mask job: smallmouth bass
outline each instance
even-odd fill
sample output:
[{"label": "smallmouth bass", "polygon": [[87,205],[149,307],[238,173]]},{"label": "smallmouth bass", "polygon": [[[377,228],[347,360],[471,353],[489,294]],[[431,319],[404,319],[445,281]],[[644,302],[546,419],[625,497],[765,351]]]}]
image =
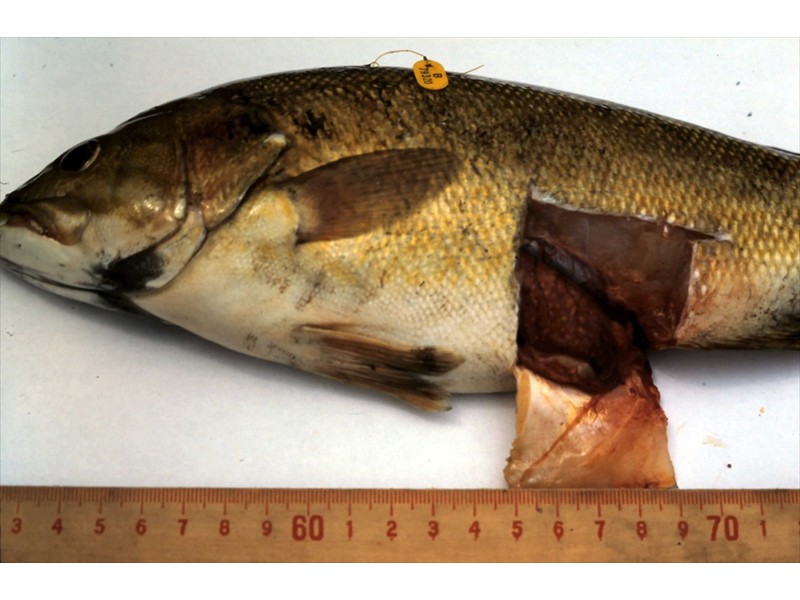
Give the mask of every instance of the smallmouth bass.
[{"label": "smallmouth bass", "polygon": [[[323,327],[321,332],[319,328],[311,327],[295,334],[300,339],[304,336],[308,336],[316,342],[318,342],[321,336],[327,335],[327,330]],[[419,358],[419,362],[426,364],[426,366],[435,369],[439,368],[443,369],[448,368],[449,364],[446,359],[443,364],[439,365],[436,362],[437,358],[433,357],[425,358],[425,353],[422,353]],[[345,345],[346,347],[349,343],[350,347],[364,343],[364,340],[360,337],[352,335],[345,335],[346,340],[342,340],[342,335],[337,336],[337,342]],[[352,167],[355,168],[361,169],[363,164],[355,164],[357,163],[350,164],[346,162],[344,163],[338,163],[337,160],[344,160],[339,158],[329,160],[325,158],[325,165],[332,164],[332,163],[337,165],[337,169],[342,168],[346,170]],[[375,155],[367,159],[368,160],[375,159],[375,162],[368,163],[368,167],[375,169],[375,172],[380,173],[381,165],[380,167],[381,160],[386,157]],[[427,164],[431,163],[443,165],[447,168],[447,157],[427,157],[426,155],[424,162]],[[453,375],[453,379],[458,379],[458,381],[452,385],[459,385],[459,381],[466,387],[471,386],[467,378]],[[335,237],[338,233],[335,229],[343,224],[339,223],[334,225],[334,233],[326,232],[322,235]],[[491,380],[491,377],[482,376],[475,376],[475,380],[479,382],[486,382]],[[417,343],[411,343],[406,345],[408,346],[426,348],[434,346],[432,344],[428,346],[420,345]],[[301,301],[305,301],[305,296],[298,293],[296,303],[301,303]],[[416,188],[414,188],[415,183],[412,180],[409,194],[414,195]],[[324,179],[330,173],[320,172],[315,175]],[[310,178],[303,183],[308,183],[308,185],[315,185],[314,178]],[[306,245],[317,243],[318,239],[314,241],[306,241],[301,245]],[[458,257],[451,257],[453,264],[458,265]],[[126,284],[135,283],[135,278],[126,280]],[[314,168],[307,169],[302,167],[304,169],[303,173],[314,171]],[[324,292],[325,282],[323,281],[319,286]],[[303,235],[308,235],[313,236],[315,232],[311,231],[310,233],[303,233]],[[397,166],[392,166],[389,170],[393,171],[397,170]],[[355,215],[354,218],[363,219],[363,215]],[[478,237],[478,241],[485,242],[485,239]],[[371,348],[371,352],[375,350],[374,344],[370,346]],[[276,193],[283,193],[285,190],[277,190]],[[419,159],[413,157],[412,156],[411,161],[412,162]],[[301,189],[300,191],[301,195],[307,190]],[[314,304],[315,298],[312,298],[310,304]],[[403,164],[401,160],[400,169],[401,171],[403,168]],[[344,273],[342,276],[347,277],[350,273]],[[369,256],[374,253],[370,250],[370,252],[366,253]],[[455,374],[455,371],[451,369],[448,373],[452,373]],[[365,190],[364,193],[369,194],[370,190]],[[334,239],[328,240],[326,238],[325,242],[331,241],[335,241]],[[410,276],[408,280],[412,283],[417,283],[411,280]],[[447,377],[444,372],[441,377]],[[477,249],[477,244],[472,247]],[[447,185],[453,185],[449,181]],[[310,289],[313,291],[313,284]],[[368,214],[366,218],[370,218]],[[313,281],[309,283],[317,283]],[[512,351],[516,348],[512,347]],[[297,176],[302,178],[302,175]],[[428,285],[427,280],[425,285]],[[351,334],[351,331],[346,333]],[[369,154],[368,152],[363,154]],[[339,175],[335,176],[339,178]],[[489,269],[487,272],[491,272]],[[453,360],[457,360],[455,357]],[[459,366],[454,368],[460,368]],[[574,253],[572,253],[573,257]]]}]

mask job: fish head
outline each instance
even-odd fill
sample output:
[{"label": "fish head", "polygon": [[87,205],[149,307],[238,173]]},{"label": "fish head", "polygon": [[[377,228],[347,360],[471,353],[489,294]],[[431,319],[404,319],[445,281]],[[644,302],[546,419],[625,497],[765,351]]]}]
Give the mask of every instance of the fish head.
[{"label": "fish head", "polygon": [[209,232],[233,212],[251,187],[276,160],[283,147],[283,136],[272,131],[262,114],[246,105],[221,101],[201,103],[187,98],[143,113],[103,136],[92,138],[69,149],[32,179],[6,196],[0,207],[0,256],[2,264],[40,288],[102,306],[118,305],[108,299],[162,287],[171,281],[194,256]]}]

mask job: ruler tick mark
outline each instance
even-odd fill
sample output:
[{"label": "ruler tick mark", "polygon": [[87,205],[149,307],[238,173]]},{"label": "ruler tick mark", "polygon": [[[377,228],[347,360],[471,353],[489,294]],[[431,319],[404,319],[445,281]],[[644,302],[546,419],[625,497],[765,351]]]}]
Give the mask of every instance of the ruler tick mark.
[{"label": "ruler tick mark", "polygon": [[[464,518],[463,510],[471,508],[479,549],[470,558],[497,560],[519,560],[507,544],[533,539],[538,526],[552,541],[570,542],[573,560],[621,560],[622,556],[642,560],[721,560],[742,561],[797,560],[798,510],[800,506],[800,490],[708,491],[599,493],[580,491],[513,491],[509,492],[446,490],[265,490],[259,493],[213,489],[167,490],[152,489],[22,488],[0,486],[3,510],[7,510],[12,532],[24,535],[3,535],[0,542],[4,556],[27,556],[50,560],[105,556],[107,560],[119,560],[140,551],[142,560],[157,560],[172,551],[170,558],[196,561],[212,555],[221,560],[235,559],[236,553],[252,549],[255,560],[397,560],[420,559],[419,548],[410,533],[417,530],[425,544],[432,531],[456,533],[435,537],[439,560],[464,560],[462,538],[470,521]],[[321,535],[323,512],[327,505],[332,523],[347,505],[350,532],[366,532],[395,541],[391,555],[385,553],[388,546],[368,546],[355,535],[347,548],[291,543],[293,530],[284,524],[283,502],[305,536]],[[249,507],[248,496],[263,505],[267,520],[271,501],[276,501],[278,522],[261,519],[258,537],[243,536],[236,551],[210,545],[218,536],[211,536],[203,542],[174,545],[160,543],[178,532],[207,531],[225,536],[246,529],[248,516],[240,511]],[[549,543],[527,548],[524,559],[549,561],[565,559]],[[76,546],[47,543],[61,524]],[[226,520],[221,521],[215,509],[204,514],[195,509],[201,505],[222,503]],[[618,530],[625,543],[611,550],[605,542],[607,535]],[[520,507],[535,507],[534,518],[520,520]],[[710,538],[706,510],[717,529],[717,544]],[[484,510],[495,510],[495,515],[482,515],[478,532],[477,504]],[[577,525],[580,509],[589,514],[594,505],[595,519],[584,513],[585,524]],[[661,537],[664,544],[639,544],[641,540]],[[193,505],[193,518],[186,527],[187,502]],[[99,544],[114,528],[114,544]],[[362,510],[376,501],[380,510],[370,514]],[[146,522],[143,517],[145,501],[153,505]],[[401,554],[397,554],[396,532],[403,536]],[[76,512],[86,499],[88,515]],[[398,523],[394,521],[394,502],[400,506]],[[739,544],[719,543],[735,535]],[[55,502],[59,523],[55,526],[52,510]],[[562,500],[569,514],[559,515]],[[353,503],[359,504],[358,516],[353,514]],[[382,511],[388,503],[389,523]],[[407,510],[418,505],[420,509],[415,515]],[[228,501],[233,502],[234,512],[228,513]],[[337,526],[325,524],[332,535]],[[301,517],[303,504],[310,517]],[[112,509],[104,516],[106,500]],[[770,518],[766,520],[766,505],[770,505]],[[637,509],[640,525],[631,509]],[[125,514],[133,519],[127,525]]]}]

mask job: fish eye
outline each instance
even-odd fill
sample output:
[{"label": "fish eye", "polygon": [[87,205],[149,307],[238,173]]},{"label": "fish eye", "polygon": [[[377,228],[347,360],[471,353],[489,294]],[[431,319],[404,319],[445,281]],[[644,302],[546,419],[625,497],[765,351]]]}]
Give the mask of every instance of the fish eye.
[{"label": "fish eye", "polygon": [[96,140],[92,139],[78,145],[67,151],[62,157],[60,161],[60,166],[62,170],[77,172],[87,169],[96,159],[99,155],[100,151],[100,143]]}]

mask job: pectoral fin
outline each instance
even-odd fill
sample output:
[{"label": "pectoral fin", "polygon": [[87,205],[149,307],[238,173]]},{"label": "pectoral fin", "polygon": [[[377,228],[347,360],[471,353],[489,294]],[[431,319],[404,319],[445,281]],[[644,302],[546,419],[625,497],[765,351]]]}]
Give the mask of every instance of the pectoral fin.
[{"label": "pectoral fin", "polygon": [[318,370],[323,374],[334,379],[379,390],[397,396],[413,405],[429,411],[442,411],[450,408],[445,400],[449,393],[428,378],[449,372],[463,362],[463,358],[452,352],[438,348],[412,346],[390,342],[353,332],[347,325],[326,324],[322,325],[306,325],[296,329],[295,338],[299,341],[319,346],[321,350],[321,365]]},{"label": "pectoral fin", "polygon": [[288,195],[294,203],[299,216],[298,243],[332,240],[357,236],[378,228],[387,227],[393,222],[414,213],[419,207],[442,191],[454,178],[458,171],[458,162],[455,156],[446,150],[423,148],[418,149],[379,151],[341,159],[303,174],[284,183],[280,189]]}]

